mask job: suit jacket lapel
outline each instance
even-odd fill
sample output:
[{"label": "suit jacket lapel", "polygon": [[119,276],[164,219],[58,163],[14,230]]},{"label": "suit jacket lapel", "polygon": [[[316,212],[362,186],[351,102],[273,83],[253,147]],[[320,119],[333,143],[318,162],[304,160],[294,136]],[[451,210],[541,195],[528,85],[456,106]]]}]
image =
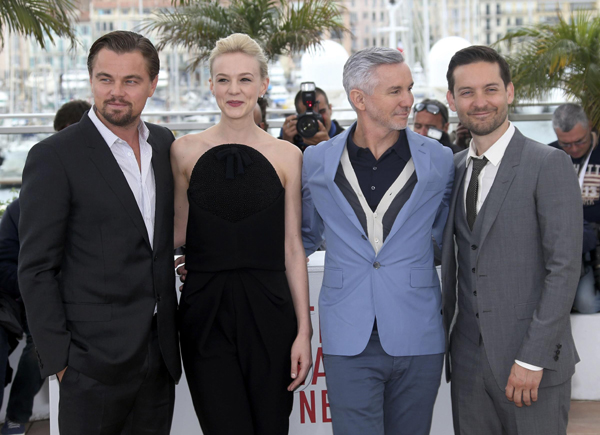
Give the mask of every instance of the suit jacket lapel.
[{"label": "suit jacket lapel", "polygon": [[[466,161],[468,154],[468,150],[466,150],[457,155],[455,163],[455,176],[453,186],[454,186],[449,206],[449,212],[443,236],[442,252],[447,252],[447,254],[442,257],[446,260],[442,262],[442,276],[445,277],[448,272],[454,275],[455,273],[455,259],[454,234],[454,224],[456,217],[456,209],[460,192],[465,192],[461,187],[466,170]],[[445,259],[449,259],[453,262],[451,263]]]},{"label": "suit jacket lapel", "polygon": [[423,146],[424,142],[417,134],[406,128],[407,137],[417,177],[417,182],[412,192],[410,197],[399,212],[389,233],[381,249],[383,250],[385,246],[406,221],[413,212],[417,203],[422,197],[429,178],[430,166],[430,158],[429,151]]},{"label": "suit jacket lapel", "polygon": [[148,233],[137,203],[129,185],[122,171],[108,146],[87,114],[78,124],[82,131],[82,135],[87,138],[87,143],[90,158],[107,184],[119,200],[150,248]]},{"label": "suit jacket lapel", "polygon": [[507,147],[491,189],[486,198],[486,209],[482,216],[483,220],[481,228],[480,241],[479,240],[480,247],[484,242],[486,237],[496,219],[505,198],[508,192],[516,173],[515,167],[520,164],[522,149],[525,142],[525,137],[516,129],[513,137]]},{"label": "suit jacket lapel", "polygon": [[347,135],[352,131],[352,126],[344,132],[334,138],[332,145],[325,153],[324,162],[324,175],[327,186],[331,194],[341,211],[356,227],[360,234],[364,233],[363,228],[354,211],[335,182],[334,180],[341,158],[342,153],[346,144]]}]

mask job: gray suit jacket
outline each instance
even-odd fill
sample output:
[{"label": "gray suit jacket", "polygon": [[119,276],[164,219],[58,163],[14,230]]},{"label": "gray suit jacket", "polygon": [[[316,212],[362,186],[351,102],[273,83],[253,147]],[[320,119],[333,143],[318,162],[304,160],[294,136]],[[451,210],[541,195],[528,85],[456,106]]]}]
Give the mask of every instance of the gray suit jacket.
[{"label": "gray suit jacket", "polygon": [[[561,384],[570,378],[579,359],[572,338],[569,314],[572,306],[580,271],[582,235],[582,208],[580,188],[570,160],[566,153],[528,139],[517,130],[507,148],[492,188],[487,197],[480,236],[477,242],[476,271],[475,281],[480,330],[493,374],[500,388],[504,389],[515,359],[544,368],[541,387]],[[463,194],[461,182],[465,175],[468,150],[455,155],[455,178],[448,219],[443,238],[442,277],[445,328],[448,335],[456,313],[457,291],[457,264],[454,242],[458,195]],[[451,374],[451,354],[446,373],[449,382]]]}]

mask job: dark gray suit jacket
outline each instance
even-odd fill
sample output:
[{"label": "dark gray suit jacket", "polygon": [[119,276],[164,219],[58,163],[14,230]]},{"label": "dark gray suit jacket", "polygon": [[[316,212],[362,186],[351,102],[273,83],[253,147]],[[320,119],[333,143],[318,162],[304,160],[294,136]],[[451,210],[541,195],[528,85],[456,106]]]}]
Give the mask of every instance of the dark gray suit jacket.
[{"label": "dark gray suit jacket", "polygon": [[173,252],[173,182],[169,153],[174,137],[168,129],[150,124],[148,141],[153,148],[152,163],[156,185],[156,209],[153,249],[149,242],[147,230],[137,204],[124,175],[105,141],[86,113],[81,121],[41,142],[31,149],[24,170],[21,194],[19,284],[26,308],[29,325],[39,357],[42,375],[48,376],[70,366],[90,377],[107,384],[113,384],[128,379],[139,371],[145,361],[155,303],[158,307],[157,320],[160,347],[169,372],[176,381],[180,378],[181,369],[176,321],[177,301],[174,283]]},{"label": "dark gray suit jacket", "polygon": [[[507,148],[491,190],[487,197],[480,238],[477,242],[476,278],[477,302],[480,330],[493,374],[500,388],[505,388],[514,359],[545,368],[541,387],[561,384],[572,376],[578,357],[571,334],[570,313],[580,273],[582,233],[582,208],[580,188],[570,158],[564,152],[530,140],[517,130]],[[455,155],[455,179],[449,214],[443,238],[442,276],[444,308],[444,324],[448,335],[454,318],[457,299],[457,269],[454,238],[458,195],[464,194],[461,182],[465,175],[468,150]],[[450,379],[449,364],[446,379]]]}]

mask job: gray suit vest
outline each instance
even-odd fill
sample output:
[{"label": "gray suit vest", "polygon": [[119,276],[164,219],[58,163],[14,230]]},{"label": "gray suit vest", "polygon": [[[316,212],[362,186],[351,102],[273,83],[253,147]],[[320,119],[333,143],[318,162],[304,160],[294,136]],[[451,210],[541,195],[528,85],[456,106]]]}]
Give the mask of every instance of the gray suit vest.
[{"label": "gray suit vest", "polygon": [[479,246],[483,216],[487,207],[486,200],[477,216],[472,232],[469,228],[466,217],[464,194],[464,186],[467,171],[460,185],[456,205],[455,226],[454,230],[458,247],[458,314],[455,328],[463,335],[478,345],[480,336],[479,319],[477,300],[476,269],[476,262]]}]

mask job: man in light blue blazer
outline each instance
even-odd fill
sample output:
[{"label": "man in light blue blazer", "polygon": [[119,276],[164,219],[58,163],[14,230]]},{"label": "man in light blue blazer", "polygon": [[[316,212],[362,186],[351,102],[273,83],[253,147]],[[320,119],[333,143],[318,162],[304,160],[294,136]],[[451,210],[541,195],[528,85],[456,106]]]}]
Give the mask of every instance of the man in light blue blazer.
[{"label": "man in light blue blazer", "polygon": [[325,273],[319,301],[320,321],[329,398],[334,433],[341,435],[424,435],[429,433],[433,408],[440,381],[445,346],[440,285],[434,265],[433,241],[440,243],[447,215],[454,174],[452,151],[433,140],[419,135],[406,128],[414,98],[412,94],[413,78],[399,50],[371,48],[353,54],[344,67],[344,86],[350,102],[357,114],[357,122],[343,133],[330,140],[305,150],[303,172],[303,237],[307,256],[326,242]]}]

